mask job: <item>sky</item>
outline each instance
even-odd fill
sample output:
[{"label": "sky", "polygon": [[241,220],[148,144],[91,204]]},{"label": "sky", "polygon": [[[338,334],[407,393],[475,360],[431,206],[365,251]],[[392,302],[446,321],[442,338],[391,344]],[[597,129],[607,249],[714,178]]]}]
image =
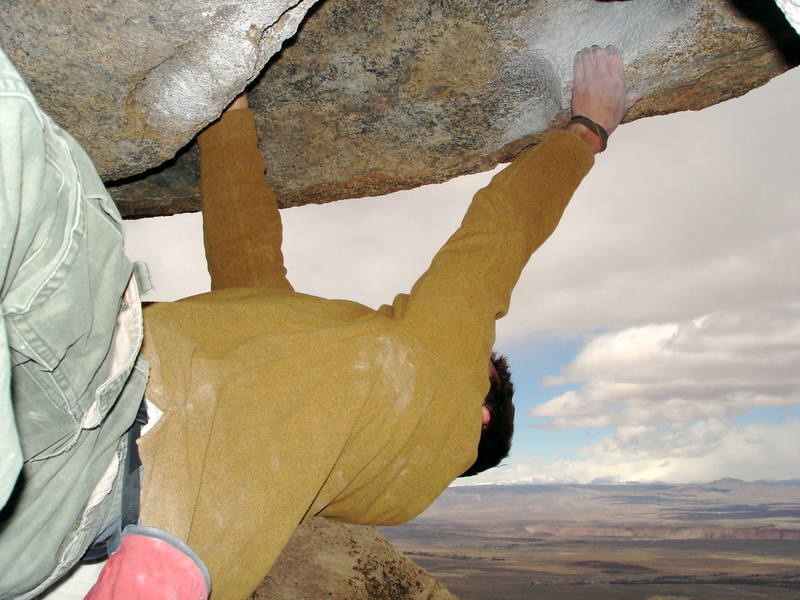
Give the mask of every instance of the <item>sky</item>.
[{"label": "sky", "polygon": [[[640,481],[696,482],[731,477],[747,480],[800,478],[800,180],[800,123],[795,110],[800,100],[800,67],[741,97],[703,110],[649,118],[620,126],[574,197],[553,237],[533,256],[513,294],[510,314],[498,322],[496,348],[509,356],[516,388],[516,431],[513,452],[500,467],[457,483]],[[298,291],[333,298],[347,298],[374,307],[391,301],[396,293],[407,292],[460,221],[473,193],[489,181],[490,172],[386,196],[283,209],[285,258],[290,280]],[[201,239],[201,214],[125,222],[129,254],[149,264],[157,288],[146,300],[171,300],[209,290]]]}]

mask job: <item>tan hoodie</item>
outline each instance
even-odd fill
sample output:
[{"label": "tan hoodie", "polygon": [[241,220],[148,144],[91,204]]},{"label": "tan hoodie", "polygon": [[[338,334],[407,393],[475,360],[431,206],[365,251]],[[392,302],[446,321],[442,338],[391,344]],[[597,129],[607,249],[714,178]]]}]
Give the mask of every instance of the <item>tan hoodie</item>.
[{"label": "tan hoodie", "polygon": [[476,195],[462,223],[411,290],[376,311],[351,301],[324,299],[294,292],[286,277],[282,259],[280,216],[265,178],[251,111],[230,111],[200,136],[205,244],[213,291],[174,303],[152,305],[145,311],[145,357],[152,367],[147,397],[166,413],[140,444],[144,468],[141,524],[163,528],[187,541],[206,563],[212,575],[212,599],[237,600],[246,598],[269,570],[298,523],[308,515],[321,515],[358,523],[399,524],[419,514],[474,460],[481,427],[481,405],[489,386],[486,367],[494,340],[495,320],[506,314],[512,289],[532,252],[553,232],[575,188],[593,164],[593,153],[577,136],[561,130],[547,135],[539,145],[526,151]]}]

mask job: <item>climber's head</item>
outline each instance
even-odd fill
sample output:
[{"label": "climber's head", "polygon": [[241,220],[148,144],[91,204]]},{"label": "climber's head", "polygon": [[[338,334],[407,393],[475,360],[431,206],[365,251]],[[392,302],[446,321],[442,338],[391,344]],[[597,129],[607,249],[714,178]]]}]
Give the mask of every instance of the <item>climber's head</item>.
[{"label": "climber's head", "polygon": [[484,400],[483,409],[482,431],[478,447],[478,455],[472,466],[463,473],[461,477],[474,475],[498,465],[509,453],[513,434],[513,422],[515,409],[512,400],[514,389],[506,357],[492,353],[489,365],[489,374],[490,388]]}]

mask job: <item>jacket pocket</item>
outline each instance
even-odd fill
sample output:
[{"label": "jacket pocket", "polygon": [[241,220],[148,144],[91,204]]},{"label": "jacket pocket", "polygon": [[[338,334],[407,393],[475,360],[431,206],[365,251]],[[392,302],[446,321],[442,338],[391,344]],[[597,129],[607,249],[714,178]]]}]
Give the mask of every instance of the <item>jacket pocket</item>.
[{"label": "jacket pocket", "polygon": [[[45,238],[43,244],[31,244],[31,254],[17,271],[3,302],[14,371],[12,381],[16,415],[26,460],[46,458],[70,449],[82,429],[94,428],[105,418],[130,372],[141,343],[141,310],[135,283],[131,283],[132,265],[125,255],[118,221],[110,214],[107,194],[101,189],[88,198],[82,185],[80,158],[89,159],[82,154],[73,157],[77,161],[49,205],[59,220],[43,219],[40,227],[47,227],[47,237],[37,233],[28,239]],[[99,202],[97,195],[101,193],[106,203]]]}]

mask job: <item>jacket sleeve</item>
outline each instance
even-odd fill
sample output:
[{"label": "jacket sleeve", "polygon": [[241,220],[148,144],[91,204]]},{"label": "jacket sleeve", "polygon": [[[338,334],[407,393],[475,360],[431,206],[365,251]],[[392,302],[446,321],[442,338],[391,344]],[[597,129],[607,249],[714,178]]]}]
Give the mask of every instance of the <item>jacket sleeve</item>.
[{"label": "jacket sleeve", "polygon": [[201,202],[204,224],[204,243],[212,289],[236,287],[266,287],[291,290],[292,286],[287,279],[281,250],[282,226],[274,195],[264,175],[264,164],[258,148],[258,140],[251,109],[239,109],[227,112],[199,136],[201,171]]},{"label": "jacket sleeve", "polygon": [[512,290],[530,256],[554,231],[572,195],[593,164],[594,158],[588,146],[574,134],[561,130],[550,133],[536,146],[525,151],[508,167],[496,175],[488,186],[476,194],[459,228],[435,256],[429,268],[416,283],[408,296],[398,296],[393,307],[394,317],[402,320],[405,329],[436,355],[454,376],[471,373],[485,385],[486,365],[495,337],[495,320],[505,315],[508,310]]},{"label": "jacket sleeve", "polygon": [[[0,302],[4,299],[5,293],[10,289],[16,270],[25,257],[24,255],[14,260],[15,239],[20,236],[21,207],[26,199],[26,188],[32,188],[28,193],[37,193],[43,177],[47,149],[33,107],[34,101],[17,93],[5,92],[0,95]],[[4,506],[15,486],[23,461],[15,417],[11,383],[12,375],[12,366],[6,330],[5,311],[0,309],[0,509]],[[0,67],[10,68],[3,53],[0,48]],[[13,77],[8,77],[9,85],[16,84]],[[21,239],[30,240],[35,232],[31,231],[29,236]]]}]

